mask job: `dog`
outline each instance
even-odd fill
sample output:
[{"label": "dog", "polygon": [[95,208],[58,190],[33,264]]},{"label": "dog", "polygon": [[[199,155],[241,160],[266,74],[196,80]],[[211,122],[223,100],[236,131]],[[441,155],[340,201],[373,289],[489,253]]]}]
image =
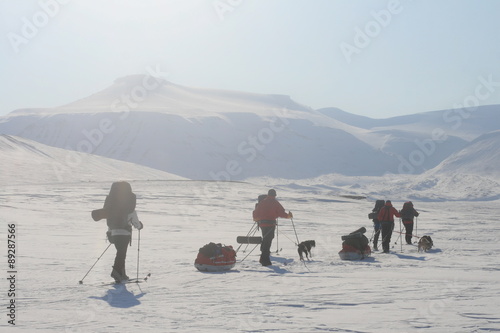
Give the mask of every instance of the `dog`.
[{"label": "dog", "polygon": [[432,238],[429,236],[425,235],[421,237],[418,242],[418,252],[422,252],[422,251],[426,252],[430,250],[432,248],[433,244]]},{"label": "dog", "polygon": [[298,251],[300,259],[301,260],[303,261],[304,260],[303,255],[304,253],[308,261],[310,255],[312,259],[311,250],[314,246],[315,247],[316,244],[314,240],[306,240],[308,241],[301,242],[298,246]]}]

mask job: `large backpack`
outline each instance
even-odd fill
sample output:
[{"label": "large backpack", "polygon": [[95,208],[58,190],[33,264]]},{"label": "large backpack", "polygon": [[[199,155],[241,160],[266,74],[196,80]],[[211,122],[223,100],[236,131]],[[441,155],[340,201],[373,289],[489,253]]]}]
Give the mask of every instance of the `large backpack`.
[{"label": "large backpack", "polygon": [[412,220],[415,215],[414,210],[413,203],[410,201],[408,201],[403,204],[403,207],[400,213],[401,213],[401,216],[402,220]]},{"label": "large backpack", "polygon": [[363,227],[347,235],[342,236],[341,238],[343,242],[342,244],[345,249],[345,245],[347,245],[356,249],[362,252],[365,251],[366,247],[369,243],[369,242],[368,238],[363,234],[366,232],[366,228]]},{"label": "large backpack", "polygon": [[375,206],[372,211],[372,212],[368,214],[368,218],[372,220],[376,220],[378,219],[377,217],[380,210],[385,204],[385,200],[376,200]]},{"label": "large backpack", "polygon": [[110,229],[123,229],[132,230],[128,222],[130,214],[134,212],[136,205],[136,197],[131,188],[130,183],[123,181],[119,181],[112,184],[109,195],[106,198],[104,208],[107,220],[107,224]]}]

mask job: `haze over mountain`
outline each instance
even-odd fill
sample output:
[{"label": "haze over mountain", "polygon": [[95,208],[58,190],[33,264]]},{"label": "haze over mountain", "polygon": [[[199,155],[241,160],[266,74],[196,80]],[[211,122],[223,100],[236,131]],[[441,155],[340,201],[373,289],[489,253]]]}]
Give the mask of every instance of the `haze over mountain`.
[{"label": "haze over mountain", "polygon": [[[252,177],[271,177],[287,179],[305,179],[331,174],[350,176],[382,176],[388,174],[421,174],[437,166],[451,156],[468,147],[469,143],[484,134],[500,129],[500,106],[485,106],[470,110],[443,110],[385,119],[374,119],[358,116],[333,108],[314,110],[282,95],[267,95],[221,90],[183,87],[149,75],[134,75],[118,79],[109,87],[90,96],[60,107],[45,109],[21,109],[0,118],[0,133],[24,137],[51,146],[88,153],[139,164],[191,179],[230,180],[243,180]],[[470,169],[476,167],[469,162]]]}]

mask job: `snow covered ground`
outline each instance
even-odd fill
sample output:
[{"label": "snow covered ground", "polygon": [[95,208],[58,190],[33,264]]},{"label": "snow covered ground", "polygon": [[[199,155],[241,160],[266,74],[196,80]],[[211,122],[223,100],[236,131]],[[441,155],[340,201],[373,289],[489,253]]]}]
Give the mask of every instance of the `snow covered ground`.
[{"label": "snow covered ground", "polygon": [[[423,328],[425,332],[485,332],[500,331],[500,263],[498,259],[498,243],[500,239],[499,201],[448,202],[414,201],[416,209],[421,213],[417,223],[418,235],[432,235],[435,246],[429,253],[418,253],[415,246],[395,244],[399,234],[393,234],[391,254],[374,253],[372,258],[356,262],[341,261],[337,254],[341,247],[341,236],[363,226],[368,229],[367,236],[372,234],[371,221],[366,218],[373,207],[373,198],[357,200],[332,194],[331,188],[316,187],[313,191],[306,191],[297,185],[277,186],[278,198],[286,208],[294,213],[294,223],[299,240],[315,239],[317,244],[311,262],[301,263],[296,252],[295,234],[290,220],[280,220],[279,232],[272,249],[282,248],[282,252],[273,255],[274,266],[263,267],[258,264],[258,249],[251,253],[243,246],[238,253],[238,259],[247,258],[227,273],[201,273],[192,266],[199,248],[210,242],[219,242],[236,247],[236,237],[247,233],[252,226],[251,213],[257,197],[276,183],[259,184],[242,182],[168,181],[152,180],[131,182],[138,199],[137,210],[145,226],[140,235],[140,253],[138,248],[138,232],[134,234],[127,260],[128,274],[135,277],[137,273],[137,258],[140,254],[139,278],[152,273],[150,280],[142,284],[109,285],[114,248],[107,250],[80,286],[79,282],[108,245],[105,238],[106,222],[93,222],[89,211],[101,207],[111,185],[111,181],[4,185],[0,188],[2,261],[4,277],[1,281],[3,311],[0,331],[39,332],[370,332],[413,332]],[[11,224],[15,224],[16,248],[16,263],[15,297],[6,297],[9,289],[6,242]],[[15,328],[8,324],[8,301],[15,299]],[[400,210],[403,198],[387,197]]]}]

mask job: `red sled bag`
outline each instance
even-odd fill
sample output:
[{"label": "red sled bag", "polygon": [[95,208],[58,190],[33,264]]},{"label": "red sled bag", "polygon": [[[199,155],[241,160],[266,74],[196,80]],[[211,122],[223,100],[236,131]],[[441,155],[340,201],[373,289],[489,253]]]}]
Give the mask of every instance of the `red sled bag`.
[{"label": "red sled bag", "polygon": [[369,245],[369,241],[365,235],[366,229],[363,227],[347,235],[341,237],[343,242],[342,245],[342,249],[339,253],[340,258],[343,260],[361,260],[371,255],[371,249]]},{"label": "red sled bag", "polygon": [[200,248],[198,255],[195,261],[194,265],[199,271],[212,272],[227,271],[234,267],[236,262],[236,253],[231,245],[227,246],[217,243],[212,242]]}]

